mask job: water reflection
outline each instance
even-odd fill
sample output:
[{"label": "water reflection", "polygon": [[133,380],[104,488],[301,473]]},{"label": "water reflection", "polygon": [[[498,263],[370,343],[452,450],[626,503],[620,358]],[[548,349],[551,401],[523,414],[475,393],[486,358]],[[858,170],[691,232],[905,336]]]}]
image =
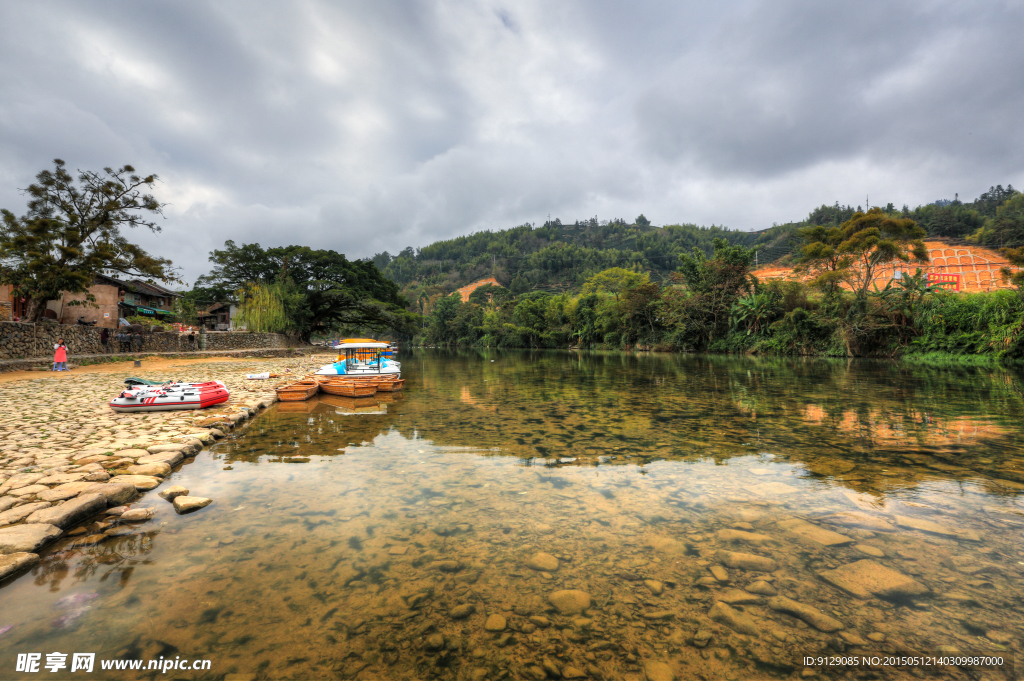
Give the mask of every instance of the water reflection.
[{"label": "water reflection", "polygon": [[[262,678],[644,678],[666,665],[680,678],[779,678],[801,673],[803,654],[954,651],[1010,654],[1018,649],[1022,627],[1021,392],[1014,376],[863,363],[547,353],[419,354],[402,360],[409,377],[405,393],[369,401],[332,397],[279,407],[174,475],[174,481],[216,502],[197,514],[179,518],[162,499],[146,498],[158,511],[143,533],[91,546],[65,542],[32,572],[2,590],[1,653],[60,650],[126,657],[186,656],[212,658],[211,679],[238,672]],[[928,676],[978,678],[973,671],[929,668]],[[986,670],[980,678],[1012,678],[1004,671]],[[909,679],[910,668],[877,673]]]}]

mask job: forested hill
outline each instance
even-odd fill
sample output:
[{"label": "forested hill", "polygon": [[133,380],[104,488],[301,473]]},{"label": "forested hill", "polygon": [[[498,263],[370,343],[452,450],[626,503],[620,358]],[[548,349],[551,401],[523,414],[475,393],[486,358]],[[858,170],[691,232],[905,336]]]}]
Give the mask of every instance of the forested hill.
[{"label": "forested hill", "polygon": [[[679,254],[697,247],[711,254],[713,239],[724,238],[735,244],[760,247],[757,258],[762,265],[785,259],[799,246],[795,229],[812,224],[837,225],[849,219],[860,207],[834,205],[816,208],[803,220],[749,233],[713,225],[709,227],[688,224],[654,227],[642,214],[631,223],[621,219],[599,222],[597,218],[565,224],[556,218],[537,228],[529,224],[500,231],[486,231],[434,243],[414,251],[410,246],[395,256],[386,252],[375,255],[373,261],[386,276],[400,286],[405,297],[419,309],[423,300],[445,295],[473,281],[493,276],[517,293],[529,290],[568,291],[578,289],[591,275],[614,266],[650,272],[653,280],[664,280],[679,266]],[[886,206],[887,211],[916,219],[932,236],[951,238],[970,237],[986,244],[1009,245],[1024,241],[1024,196],[1011,187],[994,187],[971,203],[944,200],[916,208]]]}]

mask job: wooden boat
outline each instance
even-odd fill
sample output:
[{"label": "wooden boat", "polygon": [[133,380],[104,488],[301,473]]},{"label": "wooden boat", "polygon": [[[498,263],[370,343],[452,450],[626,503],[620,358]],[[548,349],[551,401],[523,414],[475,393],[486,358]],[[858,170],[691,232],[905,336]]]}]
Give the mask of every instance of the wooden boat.
[{"label": "wooden boat", "polygon": [[304,379],[291,384],[276,389],[279,401],[304,401],[309,399],[319,391],[320,385],[317,381]]},{"label": "wooden boat", "polygon": [[347,381],[343,382],[339,381],[330,381],[320,385],[321,389],[328,394],[355,398],[366,397],[371,397],[377,393],[377,384],[367,382]]},{"label": "wooden boat", "polygon": [[401,390],[404,385],[405,379],[399,379],[391,381],[381,381],[377,389],[383,392],[397,392]]}]

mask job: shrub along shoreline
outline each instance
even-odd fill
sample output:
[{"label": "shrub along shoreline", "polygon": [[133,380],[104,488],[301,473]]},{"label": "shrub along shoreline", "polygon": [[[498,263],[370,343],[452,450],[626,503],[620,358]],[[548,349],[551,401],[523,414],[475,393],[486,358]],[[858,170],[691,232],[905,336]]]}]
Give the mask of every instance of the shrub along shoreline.
[{"label": "shrub along shoreline", "polygon": [[997,361],[1024,361],[1024,291],[1017,275],[1012,280],[1017,288],[978,293],[958,293],[929,282],[919,270],[880,289],[871,282],[879,264],[923,262],[923,230],[874,210],[856,215],[834,234],[808,229],[797,267],[806,280],[759,280],[750,273],[755,250],[716,238],[712,258],[698,249],[680,256],[680,267],[667,282],[652,282],[646,272],[613,267],[589,278],[578,294],[520,293],[489,284],[476,289],[465,303],[457,293],[439,300],[427,317],[423,332],[413,342],[438,346],[533,348],[579,348],[846,357],[921,357],[932,361],[978,363],[981,358]]}]

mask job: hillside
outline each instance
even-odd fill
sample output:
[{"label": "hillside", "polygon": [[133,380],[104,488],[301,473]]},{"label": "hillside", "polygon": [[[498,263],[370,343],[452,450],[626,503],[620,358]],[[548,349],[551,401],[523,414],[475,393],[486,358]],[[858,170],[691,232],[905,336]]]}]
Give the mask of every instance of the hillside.
[{"label": "hillside", "polygon": [[[555,292],[577,290],[587,278],[604,269],[618,267],[650,272],[654,281],[665,281],[679,266],[679,255],[696,247],[710,254],[713,240],[719,237],[747,247],[760,246],[757,264],[786,266],[799,246],[795,230],[811,224],[840,225],[861,208],[836,204],[813,209],[804,220],[749,233],[714,225],[675,224],[656,228],[641,214],[632,224],[622,219],[600,221],[596,218],[564,224],[556,218],[537,228],[529,224],[498,231],[484,231],[431,244],[419,249],[407,248],[396,255],[380,252],[372,260],[386,277],[397,283],[416,311],[428,311],[434,301],[474,282],[491,276],[517,294],[532,290]],[[915,208],[886,206],[887,211],[916,219],[932,236],[950,239],[972,238],[979,243],[994,246],[1012,246],[1024,241],[1024,196],[1009,186],[994,186],[971,203],[943,200]]]}]

